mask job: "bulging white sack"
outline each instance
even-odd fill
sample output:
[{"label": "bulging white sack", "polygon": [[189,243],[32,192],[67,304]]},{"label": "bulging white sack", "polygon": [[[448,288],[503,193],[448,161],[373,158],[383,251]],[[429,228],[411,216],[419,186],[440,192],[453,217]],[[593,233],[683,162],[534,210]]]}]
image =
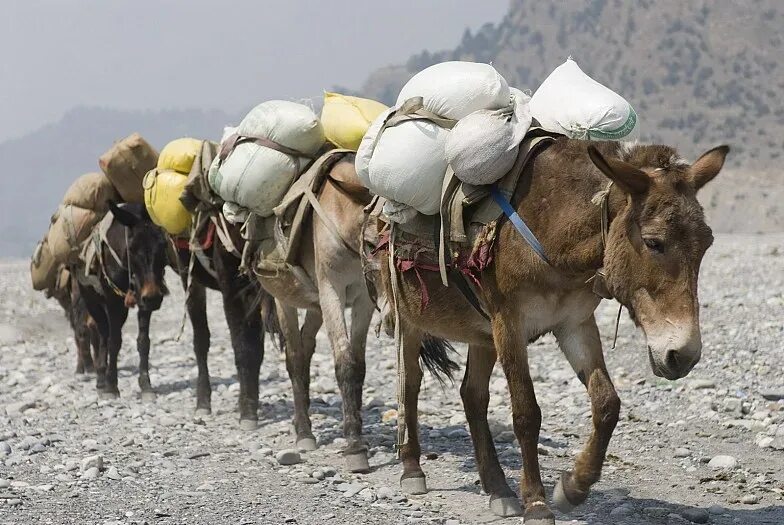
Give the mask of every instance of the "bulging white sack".
[{"label": "bulging white sack", "polygon": [[398,105],[413,97],[422,97],[424,108],[440,116],[458,120],[480,109],[499,109],[508,105],[510,93],[508,83],[491,65],[471,62],[451,61],[433,65],[423,70],[410,79],[402,89],[397,100]]},{"label": "bulging white sack", "polygon": [[441,188],[446,170],[445,146],[449,131],[425,120],[408,121],[385,129],[376,143],[376,138],[381,127],[389,114],[398,108],[395,106],[379,116],[371,126],[361,142],[355,162],[357,173],[364,185],[376,194],[409,206],[426,215],[439,213]]},{"label": "bulging white sack", "polygon": [[555,69],[535,92],[530,102],[530,108],[533,118],[537,119],[543,128],[553,132],[562,133],[572,138],[604,140],[631,140],[639,137],[639,125],[636,113],[630,104],[619,95],[586,75],[570,57],[566,62]]},{"label": "bulging white sack", "polygon": [[[308,158],[288,154],[253,143],[243,143],[236,146],[229,156],[218,166],[218,158],[211,167],[208,178],[211,187],[221,198],[254,212],[261,216],[269,216],[294,180],[310,162]],[[281,145],[308,155],[315,155],[325,142],[324,134],[320,122],[311,109],[303,105],[285,101],[268,101],[257,106],[246,116],[237,128],[237,133],[243,136],[260,136],[271,140]]]},{"label": "bulging white sack", "polygon": [[492,184],[504,176],[513,167],[518,154],[519,146],[530,126],[532,119],[528,105],[530,97],[515,88],[511,88],[511,101],[507,108],[496,110],[478,110],[461,119],[451,131],[446,142],[446,158],[457,178],[467,183],[477,185]]}]

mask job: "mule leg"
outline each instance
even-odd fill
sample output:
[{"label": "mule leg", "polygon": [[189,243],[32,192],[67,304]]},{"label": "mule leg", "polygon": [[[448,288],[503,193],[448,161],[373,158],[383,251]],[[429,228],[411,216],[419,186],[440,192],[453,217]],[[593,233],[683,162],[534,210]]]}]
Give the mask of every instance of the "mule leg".
[{"label": "mule leg", "polygon": [[196,415],[207,415],[211,413],[211,388],[208,364],[208,354],[210,346],[210,333],[206,309],[206,287],[196,282],[192,282],[190,291],[186,302],[186,306],[193,330],[193,349],[195,354],[198,370]]},{"label": "mule leg", "polygon": [[497,358],[495,348],[470,345],[468,351],[468,359],[465,373],[460,391],[474,447],[478,471],[485,492],[490,495],[490,508],[497,515],[505,517],[522,515],[522,511],[518,498],[509,486],[499,462],[487,418],[489,399],[489,380]]},{"label": "mule leg", "polygon": [[526,342],[522,332],[522,320],[515,313],[514,308],[493,312],[491,321],[494,343],[507,380],[511,399],[514,431],[522,449],[523,471],[521,478],[521,494],[524,505],[524,522],[530,525],[555,525],[554,516],[545,501],[545,493],[540,471],[538,457],[538,440],[541,424],[541,411],[537,403],[528,365]]},{"label": "mule leg", "polygon": [[154,400],[156,395],[151,385],[149,374],[149,360],[150,340],[149,333],[152,311],[139,308],[137,315],[138,322],[137,351],[139,355],[139,371],[138,382],[141,392],[141,396],[143,400]]},{"label": "mule leg", "polygon": [[119,397],[118,380],[118,358],[122,343],[122,328],[127,318],[128,311],[121,303],[118,305],[115,300],[107,306],[109,325],[109,336],[107,344],[108,350],[108,361],[106,371],[106,386],[104,390],[105,397],[110,398],[114,398]]},{"label": "mule leg", "polygon": [[110,324],[108,311],[103,298],[88,287],[78,285],[79,294],[84,300],[84,305],[95,326],[90,326],[91,342],[95,353],[96,381],[96,389],[100,394],[106,387],[106,376],[108,356],[108,342],[110,335]]},{"label": "mule leg", "polygon": [[578,326],[559,326],[554,332],[561,348],[576,373],[586,387],[591,400],[593,429],[585,447],[578,456],[573,471],[563,473],[555,489],[554,502],[559,509],[565,512],[584,502],[588,494],[590,486],[599,480],[608,445],[619,417],[620,401],[605,365],[599,333],[594,316],[592,315]]},{"label": "mule leg", "polygon": [[400,480],[401,490],[407,494],[423,494],[427,492],[426,477],[420,465],[421,450],[419,438],[418,421],[418,399],[423,373],[419,363],[419,352],[423,337],[421,332],[404,330],[401,335],[402,351],[404,355],[405,388],[404,393],[404,418],[406,426],[407,440],[405,445],[400,446],[400,457],[403,464],[403,473]]},{"label": "mule leg", "polygon": [[285,338],[286,367],[292,386],[293,393],[294,413],[293,424],[296,437],[296,444],[298,449],[309,451],[315,450],[317,446],[316,440],[312,432],[312,427],[309,415],[310,400],[309,396],[310,370],[312,356],[315,349],[315,335],[321,326],[322,320],[320,312],[307,310],[301,332],[298,325],[297,309],[286,305],[277,299],[276,304],[280,326]]},{"label": "mule leg", "polygon": [[367,448],[361,438],[362,430],[361,410],[362,402],[362,390],[365,374],[365,366],[364,359],[358,359],[353,350],[351,343],[345,318],[346,290],[340,283],[337,275],[326,276],[322,275],[319,280],[319,298],[322,314],[332,347],[336,377],[343,403],[343,422],[344,436],[347,441],[347,447],[343,452],[349,471],[360,472],[368,470]]},{"label": "mule leg", "polygon": [[213,250],[213,260],[223,298],[224,310],[230,333],[240,385],[239,401],[240,421],[240,428],[244,430],[255,430],[258,426],[259,386],[259,373],[264,351],[264,335],[262,329],[261,314],[258,302],[259,289],[257,284],[239,272],[239,260],[229,253],[224,251],[219,246]]},{"label": "mule leg", "polygon": [[[74,330],[74,335],[77,352],[77,364],[76,373],[79,374],[90,373],[94,371],[94,367],[91,352],[91,343],[89,329],[83,325],[75,325]],[[74,321],[81,323],[81,319],[77,319]]]}]

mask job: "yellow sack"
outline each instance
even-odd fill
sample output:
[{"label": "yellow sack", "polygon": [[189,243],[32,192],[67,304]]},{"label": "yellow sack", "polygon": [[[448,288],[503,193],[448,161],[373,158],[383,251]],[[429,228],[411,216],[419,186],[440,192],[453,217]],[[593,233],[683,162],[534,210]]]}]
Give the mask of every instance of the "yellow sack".
[{"label": "yellow sack", "polygon": [[202,145],[202,141],[192,138],[180,138],[170,142],[161,150],[158,160],[157,167],[159,171],[172,170],[184,174],[189,174],[195,159],[195,158],[201,154]]},{"label": "yellow sack", "polygon": [[356,151],[364,135],[371,124],[379,115],[388,109],[385,105],[373,100],[327,92],[324,96],[324,103],[321,115],[321,120],[326,139],[338,147]]},{"label": "yellow sack", "polygon": [[148,172],[143,181],[145,205],[152,221],[157,225],[163,227],[170,235],[178,235],[186,231],[191,223],[191,214],[182,204],[179,198],[188,180],[188,176],[172,170],[160,170],[156,169]]}]

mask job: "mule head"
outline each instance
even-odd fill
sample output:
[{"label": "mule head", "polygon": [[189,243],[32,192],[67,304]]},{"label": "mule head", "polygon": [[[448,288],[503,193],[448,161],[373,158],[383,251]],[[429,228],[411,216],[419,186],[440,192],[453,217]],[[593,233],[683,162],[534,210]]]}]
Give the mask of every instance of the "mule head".
[{"label": "mule head", "polygon": [[130,265],[131,290],[135,293],[139,308],[146,310],[156,310],[160,308],[163,298],[168,292],[164,279],[165,268],[167,261],[167,241],[163,231],[151,221],[144,205],[134,204],[126,204],[120,207],[110,202],[110,209],[116,220],[127,228],[127,248],[126,259]]},{"label": "mule head", "polygon": [[[686,376],[700,359],[702,347],[699,319],[698,276],[703,255],[713,242],[712,230],[706,224],[703,211],[696,197],[697,191],[719,173],[729,150],[728,146],[720,146],[707,152],[691,165],[679,157],[673,149],[665,146],[622,145],[615,156],[603,155],[595,146],[589,146],[589,155],[594,165],[613,181],[613,192],[623,192],[627,203],[611,223],[604,258],[604,266],[609,292],[628,309],[636,324],[642,328],[646,337],[650,364],[655,375],[672,380]],[[614,202],[624,202],[616,193]]]}]

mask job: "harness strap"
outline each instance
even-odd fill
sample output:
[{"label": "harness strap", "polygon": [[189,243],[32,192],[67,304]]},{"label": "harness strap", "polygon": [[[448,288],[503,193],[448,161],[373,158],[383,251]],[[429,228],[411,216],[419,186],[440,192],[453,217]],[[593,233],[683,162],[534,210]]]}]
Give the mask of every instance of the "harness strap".
[{"label": "harness strap", "polygon": [[251,143],[272,149],[291,156],[308,158],[312,160],[317,156],[309,154],[284,146],[265,137],[252,135],[243,135],[236,133],[230,136],[222,145],[218,156],[222,164],[239,144]]},{"label": "harness strap", "polygon": [[497,186],[493,184],[490,189],[491,195],[515,228],[541,259],[547,264],[551,264],[545,253],[543,248],[534,234],[512,206],[508,200],[502,195]]},{"label": "harness strap", "polygon": [[389,263],[390,281],[392,292],[392,304],[395,320],[394,337],[397,353],[397,370],[398,374],[397,395],[398,408],[397,421],[398,425],[396,445],[398,458],[400,458],[402,448],[407,442],[406,410],[405,401],[406,382],[405,361],[405,352],[401,330],[399,305],[400,285],[394,259],[394,251],[396,236],[396,228],[395,223],[391,223],[389,241]]},{"label": "harness strap", "polygon": [[323,208],[318,200],[317,196],[313,192],[308,185],[304,191],[306,197],[316,213],[329,232],[350,251],[360,257],[360,252],[351,245],[341,234],[336,225]]},{"label": "harness strap", "polygon": [[229,232],[225,217],[220,212],[215,215],[211,216],[210,219],[216,226],[216,233],[219,239],[228,252],[238,258],[242,258],[242,255],[236,247]]}]

